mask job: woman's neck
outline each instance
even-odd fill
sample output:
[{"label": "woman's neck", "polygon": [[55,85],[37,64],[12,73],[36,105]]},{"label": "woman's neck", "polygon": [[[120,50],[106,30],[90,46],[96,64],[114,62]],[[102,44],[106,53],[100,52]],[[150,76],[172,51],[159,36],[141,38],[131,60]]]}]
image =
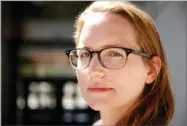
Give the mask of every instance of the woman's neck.
[{"label": "woman's neck", "polygon": [[123,109],[109,109],[101,111],[100,112],[101,119],[104,126],[110,126],[108,125],[113,126],[114,126],[121,117],[121,115],[122,117],[124,113],[125,115],[126,109],[122,108]]},{"label": "woman's neck", "polygon": [[108,125],[112,126],[116,125],[116,123],[125,115],[128,110],[133,109],[130,107],[132,107],[136,100],[133,100],[131,101],[127,104],[123,106],[115,108],[110,108],[104,109],[100,111],[101,120],[102,120],[104,126],[110,126]]}]

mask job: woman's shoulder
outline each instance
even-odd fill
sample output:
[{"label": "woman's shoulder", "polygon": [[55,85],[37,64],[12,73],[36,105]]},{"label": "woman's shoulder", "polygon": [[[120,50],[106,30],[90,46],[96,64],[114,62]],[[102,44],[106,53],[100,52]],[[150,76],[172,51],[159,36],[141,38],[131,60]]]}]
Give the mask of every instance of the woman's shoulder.
[{"label": "woman's shoulder", "polygon": [[101,119],[97,121],[91,126],[102,126],[102,120]]}]

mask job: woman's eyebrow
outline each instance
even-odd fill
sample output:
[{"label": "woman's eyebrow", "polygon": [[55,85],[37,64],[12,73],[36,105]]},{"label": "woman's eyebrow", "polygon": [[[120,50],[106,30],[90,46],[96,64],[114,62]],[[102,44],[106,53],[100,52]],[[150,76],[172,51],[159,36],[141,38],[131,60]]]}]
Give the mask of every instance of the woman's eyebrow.
[{"label": "woman's eyebrow", "polygon": [[91,50],[98,50],[111,47],[124,47],[124,46],[117,44],[106,44],[108,45],[104,45],[96,49],[97,48],[89,46],[77,47],[78,48]]},{"label": "woman's eyebrow", "polygon": [[108,45],[104,45],[103,48],[114,47],[125,47],[123,46],[120,44],[121,45],[117,44],[110,44]]},{"label": "woman's eyebrow", "polygon": [[102,46],[98,48],[94,47],[87,46],[81,47],[76,47],[79,49],[86,49],[92,51],[96,51],[106,48],[113,47],[115,46],[109,45],[105,45],[107,46]]},{"label": "woman's eyebrow", "polygon": [[92,48],[85,46],[81,46],[83,47],[76,47],[76,49],[86,49],[90,50]]}]

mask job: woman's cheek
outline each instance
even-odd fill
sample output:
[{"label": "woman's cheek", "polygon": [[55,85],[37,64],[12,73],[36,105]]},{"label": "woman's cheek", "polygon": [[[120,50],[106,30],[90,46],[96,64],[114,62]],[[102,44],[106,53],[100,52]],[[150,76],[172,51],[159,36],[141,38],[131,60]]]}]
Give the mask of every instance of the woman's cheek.
[{"label": "woman's cheek", "polygon": [[84,74],[78,73],[77,72],[78,85],[82,93],[85,92],[86,92],[88,85],[88,81],[85,79],[87,79]]}]

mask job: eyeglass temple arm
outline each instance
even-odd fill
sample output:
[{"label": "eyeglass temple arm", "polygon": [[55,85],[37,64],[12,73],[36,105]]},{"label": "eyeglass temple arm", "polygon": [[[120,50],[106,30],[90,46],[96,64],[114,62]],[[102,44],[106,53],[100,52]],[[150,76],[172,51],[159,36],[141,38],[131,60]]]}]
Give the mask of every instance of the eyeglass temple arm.
[{"label": "eyeglass temple arm", "polygon": [[144,57],[151,58],[152,58],[152,54],[138,51],[136,50],[132,50],[131,53],[139,55]]},{"label": "eyeglass temple arm", "polygon": [[65,50],[65,54],[69,57],[70,51],[72,50],[67,50],[66,52]]}]

